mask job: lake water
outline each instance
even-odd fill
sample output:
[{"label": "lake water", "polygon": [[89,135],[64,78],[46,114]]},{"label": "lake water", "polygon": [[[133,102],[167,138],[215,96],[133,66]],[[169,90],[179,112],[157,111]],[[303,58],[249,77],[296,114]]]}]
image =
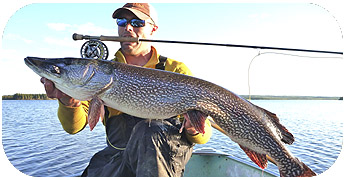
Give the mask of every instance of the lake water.
[{"label": "lake water", "polygon": [[[69,176],[80,175],[87,165],[90,159],[95,153],[104,148],[106,144],[103,125],[99,122],[91,133],[88,127],[83,131],[75,135],[69,135],[62,128],[56,114],[58,105],[57,101],[49,100],[32,100],[28,101],[14,100],[7,101],[3,99],[2,104],[2,139],[4,150],[9,160],[15,168],[24,173],[31,176]],[[344,101],[298,101],[288,100],[282,101],[276,100],[270,101],[266,100],[264,101],[251,101],[255,104],[277,114],[281,122],[295,137],[295,141],[293,145],[287,146],[292,153],[317,173],[319,174],[325,171],[332,166],[341,151],[343,139],[344,105]],[[213,135],[210,141],[203,145],[196,145],[195,148],[213,148],[227,153],[249,162],[249,159],[236,143],[233,142],[227,137],[213,129]],[[277,168],[273,165],[269,163],[268,169],[278,174]]]}]

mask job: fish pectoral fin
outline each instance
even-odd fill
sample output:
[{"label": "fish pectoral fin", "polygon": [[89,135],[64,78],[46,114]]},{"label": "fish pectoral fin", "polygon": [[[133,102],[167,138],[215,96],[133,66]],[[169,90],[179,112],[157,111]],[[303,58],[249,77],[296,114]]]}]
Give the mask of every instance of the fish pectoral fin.
[{"label": "fish pectoral fin", "polygon": [[251,150],[243,146],[239,145],[241,148],[247,155],[251,160],[261,168],[264,169],[266,168],[268,164],[266,155],[265,154],[261,154]]},{"label": "fish pectoral fin", "polygon": [[179,133],[182,133],[185,126],[186,120],[183,120],[182,125],[179,131]]},{"label": "fish pectoral fin", "polygon": [[279,130],[282,136],[281,140],[285,143],[291,145],[294,141],[294,136],[288,131],[286,127],[281,124],[278,117],[273,113],[269,111],[258,106],[254,105],[255,106],[260,109],[264,111],[267,115],[271,117],[271,119],[274,124]]},{"label": "fish pectoral fin", "polygon": [[205,121],[208,116],[202,112],[197,110],[189,110],[187,113],[183,114],[183,115],[185,119],[190,121],[192,126],[196,129],[195,130],[203,134],[205,134]]},{"label": "fish pectoral fin", "polygon": [[104,106],[103,102],[100,98],[96,97],[94,97],[90,102],[89,106],[88,115],[88,123],[90,127],[91,132],[92,131],[94,127],[95,127],[101,117],[102,120],[104,117]]}]

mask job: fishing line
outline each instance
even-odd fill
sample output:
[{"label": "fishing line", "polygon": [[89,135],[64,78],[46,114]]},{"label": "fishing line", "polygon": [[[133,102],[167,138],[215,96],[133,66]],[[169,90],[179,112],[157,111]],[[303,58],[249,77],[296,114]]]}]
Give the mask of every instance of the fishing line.
[{"label": "fishing line", "polygon": [[305,58],[322,59],[343,59],[343,57],[326,57],[314,56],[300,55],[288,53],[270,52],[265,52],[261,53],[260,49],[258,49],[258,54],[255,55],[250,62],[248,66],[248,78],[247,76],[248,84],[248,99],[250,102],[251,98],[251,94],[250,77],[250,69],[252,64],[255,59],[261,55],[273,54],[278,55],[292,56],[296,57]]},{"label": "fishing line", "polygon": [[109,145],[115,149],[118,150],[122,151],[126,149],[126,147],[123,148],[114,146],[110,141],[107,134],[106,129],[106,125],[104,125],[106,134],[106,138]]},{"label": "fishing line", "polygon": [[254,56],[250,62],[249,66],[248,67],[248,78],[247,76],[248,80],[247,78],[248,84],[248,97],[249,95],[248,99],[250,101],[251,100],[251,96],[250,81],[250,69],[251,65],[255,58],[261,55],[260,50],[259,48],[258,50],[258,54]]},{"label": "fishing line", "polygon": [[[326,58],[339,59],[343,59],[343,57],[323,57],[311,56],[301,55],[286,53],[270,52],[266,52],[262,53],[261,54],[260,49],[257,50],[259,50],[258,54],[253,57],[248,67],[248,89],[249,101],[251,100],[251,96],[250,79],[250,69],[253,62],[258,56],[265,54],[273,54],[289,56],[299,57],[308,58],[321,58],[319,59]],[[317,6],[322,9],[328,12],[336,22],[338,26],[340,33],[342,40],[343,38],[343,32],[339,22],[337,19],[329,10],[322,6],[318,4],[313,3],[309,3],[312,5]],[[344,54],[340,53],[338,53],[342,55]]]}]

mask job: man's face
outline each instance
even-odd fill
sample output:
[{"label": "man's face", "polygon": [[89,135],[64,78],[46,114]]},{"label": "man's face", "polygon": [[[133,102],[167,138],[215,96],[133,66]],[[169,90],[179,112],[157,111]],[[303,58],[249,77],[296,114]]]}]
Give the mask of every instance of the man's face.
[{"label": "man's face", "polygon": [[[143,27],[134,27],[129,23],[124,27],[118,26],[118,33],[120,37],[133,37],[146,38],[150,38],[153,34],[157,28],[153,25],[149,23],[154,23],[149,19],[146,20],[146,25]],[[146,53],[151,50],[151,45],[150,47],[149,43],[143,42],[121,42],[120,44],[123,53],[131,55],[138,55],[142,53]],[[135,15],[130,12],[124,12],[121,18],[124,18],[128,20],[137,19],[138,19]]]}]

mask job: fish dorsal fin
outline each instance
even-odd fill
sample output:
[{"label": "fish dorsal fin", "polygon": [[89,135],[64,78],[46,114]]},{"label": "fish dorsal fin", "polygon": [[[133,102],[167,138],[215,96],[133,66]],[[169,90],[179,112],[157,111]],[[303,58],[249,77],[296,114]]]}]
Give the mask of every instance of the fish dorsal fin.
[{"label": "fish dorsal fin", "polygon": [[100,116],[102,120],[104,116],[104,107],[103,102],[100,98],[96,97],[94,97],[90,102],[89,106],[88,115],[88,123],[90,127],[91,132],[94,128],[98,122],[100,118]]},{"label": "fish dorsal fin", "polygon": [[278,128],[282,135],[282,139],[281,140],[285,143],[291,145],[294,141],[294,136],[288,131],[286,127],[285,127],[280,123],[279,119],[276,114],[273,113],[269,111],[258,106],[254,105],[255,106],[260,109],[264,111],[268,116],[270,116],[272,121],[277,128]]},{"label": "fish dorsal fin", "polygon": [[251,150],[243,146],[239,145],[241,148],[247,155],[251,160],[261,168],[264,169],[266,168],[268,164],[267,159],[265,154],[261,154]]}]

